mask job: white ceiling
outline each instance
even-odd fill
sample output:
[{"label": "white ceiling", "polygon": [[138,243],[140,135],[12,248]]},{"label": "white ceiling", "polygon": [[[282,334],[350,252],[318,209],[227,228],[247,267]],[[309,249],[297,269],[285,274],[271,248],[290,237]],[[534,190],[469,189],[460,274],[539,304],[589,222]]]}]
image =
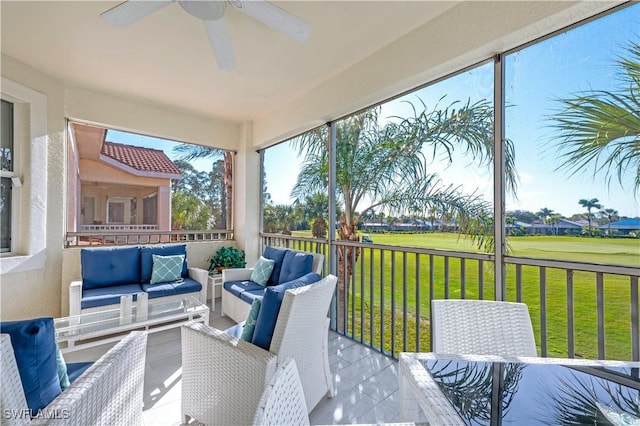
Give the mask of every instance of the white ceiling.
[{"label": "white ceiling", "polygon": [[457,1],[275,1],[276,5],[307,22],[310,27],[310,38],[303,43],[299,43],[227,6],[225,18],[238,64],[236,70],[229,72],[218,71],[202,22],[182,10],[178,4],[172,4],[124,29],[108,26],[98,15],[120,3],[111,1],[4,1],[0,3],[1,21],[2,53],[29,65],[67,84],[235,121],[251,121],[311,90],[411,31],[457,5]]}]

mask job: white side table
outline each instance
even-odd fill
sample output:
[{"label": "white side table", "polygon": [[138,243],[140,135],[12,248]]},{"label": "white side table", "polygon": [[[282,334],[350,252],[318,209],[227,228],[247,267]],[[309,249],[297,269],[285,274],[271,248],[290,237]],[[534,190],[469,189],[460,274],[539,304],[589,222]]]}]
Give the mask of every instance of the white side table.
[{"label": "white side table", "polygon": [[211,295],[212,305],[212,312],[215,308],[215,298],[221,297],[221,290],[223,281],[222,280],[222,274],[208,275],[209,294]]}]

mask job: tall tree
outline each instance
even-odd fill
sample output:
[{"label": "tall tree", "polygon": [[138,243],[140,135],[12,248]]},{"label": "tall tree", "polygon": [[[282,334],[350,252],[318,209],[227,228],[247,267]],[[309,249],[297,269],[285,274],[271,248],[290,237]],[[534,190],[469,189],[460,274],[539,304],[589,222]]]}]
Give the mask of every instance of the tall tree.
[{"label": "tall tree", "polygon": [[558,235],[558,225],[562,217],[561,215],[557,214],[554,213],[547,217],[546,222],[547,224],[552,226],[555,235]]},{"label": "tall tree", "polygon": [[177,192],[172,195],[171,203],[172,207],[172,229],[177,230],[198,230],[207,229],[208,222],[210,217],[207,207],[195,195],[182,192]]},{"label": "tall tree", "polygon": [[591,168],[594,178],[601,172],[609,183],[614,176],[623,187],[628,174],[633,177],[632,185],[635,195],[640,187],[640,44],[631,43],[615,63],[620,84],[612,90],[592,90],[576,94],[569,98],[559,100],[560,110],[551,117],[556,133],[554,139],[561,163],[558,169],[568,170],[571,175]]},{"label": "tall tree", "polygon": [[599,202],[598,198],[593,198],[591,199],[580,199],[579,202],[580,205],[587,209],[588,229],[589,236],[592,236],[592,215],[591,211],[593,208],[600,209],[603,207]]},{"label": "tall tree", "polygon": [[610,234],[610,229],[611,223],[615,218],[617,221],[618,215],[618,211],[612,208],[607,208],[605,209],[604,209],[599,212],[602,217],[607,219],[607,223],[608,225],[607,229],[607,233]]},{"label": "tall tree", "polygon": [[328,214],[329,200],[327,193],[319,192],[311,195],[307,195],[302,201],[297,199],[294,203],[299,210],[303,219],[313,224],[312,235],[317,238],[326,238],[327,234],[327,223],[326,219]]},{"label": "tall tree", "polygon": [[[484,216],[490,206],[476,194],[463,194],[457,186],[444,184],[438,175],[427,170],[428,161],[443,154],[451,163],[453,149],[461,150],[483,167],[491,164],[493,157],[493,110],[489,101],[461,104],[454,102],[443,108],[438,105],[430,109],[423,103],[419,109],[412,105],[412,114],[405,118],[395,116],[390,120],[381,120],[379,108],[373,108],[336,122],[336,189],[344,210],[341,216],[337,239],[358,242],[357,223],[373,209],[383,208],[388,211],[409,212],[414,206],[423,211],[432,206],[451,213],[461,232],[475,227],[473,219]],[[301,198],[306,194],[328,190],[328,156],[326,127],[305,133],[294,141],[305,160],[292,193],[295,198]],[[343,303],[344,277],[350,278],[353,265],[360,253],[356,247],[346,247],[338,251],[339,303]],[[517,181],[514,167],[513,146],[506,142],[506,182],[509,189],[515,188]],[[487,242],[487,235],[469,234],[480,246]]]},{"label": "tall tree", "polygon": [[184,143],[173,148],[174,152],[181,153],[182,155],[179,160],[187,162],[201,158],[208,158],[212,160],[220,160],[220,162],[215,163],[212,171],[223,177],[220,181],[221,193],[224,194],[224,201],[220,202],[221,216],[221,220],[217,227],[221,229],[226,229],[230,227],[232,223],[232,210],[231,210],[233,195],[233,152],[197,145]]},{"label": "tall tree", "polygon": [[553,210],[546,207],[543,207],[535,214],[546,223],[547,218],[553,214],[554,214],[554,211]]}]

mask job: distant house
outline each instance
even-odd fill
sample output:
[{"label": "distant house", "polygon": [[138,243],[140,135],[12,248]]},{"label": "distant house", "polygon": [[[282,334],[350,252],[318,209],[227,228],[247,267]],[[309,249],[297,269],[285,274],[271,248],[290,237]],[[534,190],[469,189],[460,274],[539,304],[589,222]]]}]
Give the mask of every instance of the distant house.
[{"label": "distant house", "polygon": [[556,223],[550,223],[548,224],[541,220],[535,220],[528,226],[526,232],[530,234],[547,235],[576,235],[580,234],[584,226],[578,222],[571,221],[567,219],[561,219]]},{"label": "distant house", "polygon": [[362,229],[366,230],[367,231],[385,231],[389,229],[389,225],[385,222],[364,222],[362,225]]},{"label": "distant house", "polygon": [[627,235],[632,232],[640,232],[640,220],[634,219],[625,219],[619,221],[608,224],[602,225],[599,228],[605,231],[611,230],[612,231],[616,231],[622,235]]},{"label": "distant house", "polygon": [[68,173],[68,206],[67,227],[69,232],[140,231],[171,231],[171,179],[181,179],[181,172],[162,150],[146,148],[109,142],[105,141],[106,133],[105,129],[72,122],[69,143]]}]

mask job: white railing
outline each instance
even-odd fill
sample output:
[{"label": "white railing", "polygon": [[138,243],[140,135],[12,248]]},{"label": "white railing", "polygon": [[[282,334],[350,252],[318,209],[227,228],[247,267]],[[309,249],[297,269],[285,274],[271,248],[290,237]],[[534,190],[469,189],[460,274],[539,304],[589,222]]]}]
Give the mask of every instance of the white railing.
[{"label": "white railing", "polygon": [[66,247],[102,245],[126,245],[149,244],[160,244],[172,242],[201,241],[229,241],[234,239],[233,230],[195,230],[169,231],[147,230],[134,230],[97,230],[86,232],[68,232],[66,236]]},{"label": "white railing", "polygon": [[93,224],[89,225],[80,225],[80,232],[93,232],[97,231],[101,232],[105,231],[109,232],[116,231],[135,232],[140,231],[154,231],[158,230],[158,226],[154,224]]}]

